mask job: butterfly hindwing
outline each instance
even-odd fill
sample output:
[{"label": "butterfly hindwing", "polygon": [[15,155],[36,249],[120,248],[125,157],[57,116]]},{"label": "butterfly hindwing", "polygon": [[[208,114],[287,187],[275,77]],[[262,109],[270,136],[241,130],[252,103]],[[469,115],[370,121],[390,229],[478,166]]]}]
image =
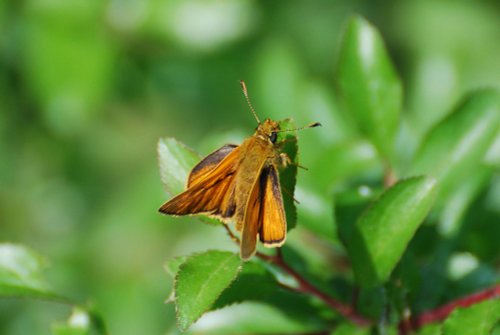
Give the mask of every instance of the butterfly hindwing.
[{"label": "butterfly hindwing", "polygon": [[285,242],[286,234],[286,219],[280,187],[278,173],[274,165],[271,165],[262,168],[260,175],[255,182],[250,193],[247,203],[243,227],[240,253],[243,260],[247,260],[255,254],[257,238],[259,237],[264,246],[269,247],[281,246]]},{"label": "butterfly hindwing", "polygon": [[270,165],[264,169],[261,176],[261,187],[263,190],[263,196],[261,201],[259,233],[260,241],[267,247],[275,247],[280,246],[285,242],[286,234],[286,219],[280,186],[278,173],[274,165]]}]

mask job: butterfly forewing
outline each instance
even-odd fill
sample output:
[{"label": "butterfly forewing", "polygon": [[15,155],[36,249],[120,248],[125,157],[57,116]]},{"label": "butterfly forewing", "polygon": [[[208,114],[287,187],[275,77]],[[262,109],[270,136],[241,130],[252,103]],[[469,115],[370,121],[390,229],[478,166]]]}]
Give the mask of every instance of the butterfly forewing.
[{"label": "butterfly forewing", "polygon": [[247,201],[243,223],[242,235],[240,251],[241,259],[246,260],[255,255],[257,238],[260,226],[261,211],[262,187],[261,178],[257,178],[254,183]]},{"label": "butterfly forewing", "polygon": [[191,171],[188,178],[187,186],[188,188],[194,184],[206,178],[228,154],[232,152],[237,146],[233,144],[227,144],[222,147],[207,156],[196,165]]},{"label": "butterfly forewing", "polygon": [[[172,215],[183,215],[204,213],[225,220],[233,216],[235,209],[234,191],[235,185],[235,177],[239,164],[239,153],[235,150],[224,149],[227,154],[221,158],[218,151],[228,146],[226,145],[203,160],[194,168],[189,177],[188,185],[188,189],[166,203],[160,208],[160,212]],[[220,159],[220,163],[213,163],[218,159]],[[207,159],[211,156],[216,159]]]}]

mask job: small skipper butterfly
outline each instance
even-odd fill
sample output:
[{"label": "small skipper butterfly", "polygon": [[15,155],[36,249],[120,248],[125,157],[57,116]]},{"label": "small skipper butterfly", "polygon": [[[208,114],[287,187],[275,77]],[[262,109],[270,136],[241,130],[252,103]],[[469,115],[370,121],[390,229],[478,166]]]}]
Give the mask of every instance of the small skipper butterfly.
[{"label": "small skipper butterfly", "polygon": [[240,255],[243,260],[248,260],[256,253],[257,238],[267,247],[280,247],[285,241],[287,229],[282,196],[279,180],[278,167],[284,167],[291,162],[286,154],[280,152],[281,145],[277,140],[279,132],[300,130],[306,128],[321,126],[318,122],[301,128],[281,130],[278,122],[268,119],[261,123],[249,99],[245,83],[240,81],[244,95],[253,114],[258,123],[255,133],[240,145],[227,144],[210,154],[198,163],[191,171],[188,178],[186,191],[176,196],[161,206],[159,212],[174,216],[196,214],[204,214],[221,220],[226,224],[233,220],[236,224],[236,229],[241,232],[240,249]]}]

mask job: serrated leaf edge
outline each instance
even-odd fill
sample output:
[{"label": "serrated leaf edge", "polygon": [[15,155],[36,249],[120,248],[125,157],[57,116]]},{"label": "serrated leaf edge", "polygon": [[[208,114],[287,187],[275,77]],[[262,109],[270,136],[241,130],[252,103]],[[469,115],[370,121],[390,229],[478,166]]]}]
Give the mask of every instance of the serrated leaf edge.
[{"label": "serrated leaf edge", "polygon": [[174,281],[174,288],[172,293],[173,295],[173,299],[169,299],[166,301],[175,303],[176,323],[179,330],[183,332],[187,330],[191,326],[199,320],[203,315],[209,311],[213,305],[225,290],[232,285],[232,284],[237,278],[241,272],[243,263],[241,262],[234,277],[229,283],[227,287],[219,293],[201,314],[195,319],[185,328],[180,325],[179,320],[179,310],[177,302],[177,297],[176,286],[178,281],[178,277],[183,268],[190,257],[193,257],[213,251],[222,252],[228,252],[235,255],[239,258],[239,253],[234,253],[224,250],[209,249],[204,251],[197,252],[189,255],[187,259],[179,266],[179,270],[176,275]]},{"label": "serrated leaf edge", "polygon": [[160,181],[165,191],[168,195],[173,196],[173,194],[172,194],[168,191],[166,183],[164,183],[161,177],[161,164],[162,166],[161,160],[160,147],[165,144],[163,143],[169,140],[173,140],[174,141],[188,151],[197,156],[201,161],[202,157],[201,154],[196,151],[181,141],[177,139],[174,137],[160,137],[157,142],[156,151],[158,168],[160,172]]}]

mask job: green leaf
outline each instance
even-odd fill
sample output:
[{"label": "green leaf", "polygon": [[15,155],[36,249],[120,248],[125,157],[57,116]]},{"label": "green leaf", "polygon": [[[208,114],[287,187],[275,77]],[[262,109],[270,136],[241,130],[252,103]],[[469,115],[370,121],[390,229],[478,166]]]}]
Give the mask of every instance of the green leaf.
[{"label": "green leaf", "polygon": [[485,156],[484,163],[488,165],[494,166],[498,168],[500,167],[500,129],[499,129],[496,136],[487,152]]},{"label": "green leaf", "polygon": [[348,248],[357,280],[363,286],[369,287],[382,283],[387,279],[398,262],[415,232],[430,210],[435,196],[435,183],[433,179],[421,176],[401,180],[383,193],[381,197],[366,210],[356,223],[351,235]]},{"label": "green leaf", "polygon": [[173,138],[163,138],[159,140],[157,148],[161,181],[164,185],[167,192],[172,196],[176,195],[185,190],[186,181],[191,170],[201,159],[202,157],[184,144]]},{"label": "green leaf", "polygon": [[371,334],[371,330],[367,328],[362,328],[351,323],[343,323],[337,327],[332,333],[331,331],[331,335],[369,335]]},{"label": "green leaf", "polygon": [[431,325],[427,325],[418,330],[417,335],[441,335],[441,324],[429,324]]},{"label": "green leaf", "polygon": [[72,313],[69,318],[66,322],[57,322],[52,325],[52,333],[55,335],[99,335],[107,333],[106,328],[100,316],[91,310],[86,309],[81,307],[74,307]]},{"label": "green leaf", "polygon": [[298,214],[301,219],[299,224],[301,225],[317,235],[332,242],[336,241],[336,232],[332,223],[333,220],[331,210],[331,203],[327,200],[331,193],[324,191],[322,195],[319,191],[304,187],[297,186],[297,197],[301,203],[298,207]]},{"label": "green leaf", "polygon": [[325,329],[312,326],[279,308],[258,302],[247,302],[243,304],[232,305],[225,308],[207,313],[205,317],[195,324],[192,328],[192,334],[220,335],[223,334],[303,334],[318,333]]},{"label": "green leaf", "polygon": [[339,237],[343,244],[347,247],[357,220],[359,216],[367,206],[368,203],[373,201],[381,193],[380,189],[375,189],[365,185],[364,185],[354,188],[342,191],[338,191],[335,195],[334,214]]},{"label": "green leaf", "polygon": [[338,104],[332,91],[329,82],[324,82],[318,79],[309,78],[301,80],[301,84],[298,90],[299,103],[298,108],[301,113],[293,116],[299,126],[315,122],[320,122],[323,127],[301,134],[300,139],[300,144],[307,143],[307,150],[301,151],[301,156],[308,162],[318,159],[317,150],[311,150],[311,148],[326,148],[330,146],[334,143],[340,142],[358,135],[355,126],[349,118],[339,109]]},{"label": "green leaf", "polygon": [[[225,289],[210,308],[211,311],[218,310],[230,306],[244,302],[253,301],[264,303],[276,310],[287,315],[295,322],[292,323],[310,331],[318,331],[328,326],[327,322],[323,314],[322,307],[317,304],[312,302],[307,296],[286,290],[279,286],[275,278],[268,270],[262,262],[256,261],[243,263],[242,269],[236,278],[227,289]],[[191,328],[191,330],[200,329],[204,329],[205,316]],[[179,258],[169,261],[169,268],[174,268]],[[222,328],[231,328],[235,326],[230,322]]]},{"label": "green leaf", "polygon": [[308,166],[309,170],[303,173],[299,173],[300,181],[297,188],[297,197],[300,202],[300,206],[297,206],[301,224],[318,235],[329,240],[334,243],[338,243],[337,228],[333,221],[331,208],[332,186],[352,176],[369,173],[375,168],[376,170],[378,164],[376,150],[371,143],[365,140],[354,140],[335,144],[323,152],[315,164]]},{"label": "green leaf", "polygon": [[457,236],[461,229],[464,216],[471,204],[477,196],[488,184],[493,173],[493,169],[485,166],[478,166],[474,174],[471,174],[468,178],[464,178],[461,183],[457,184],[453,193],[448,196],[446,201],[443,205],[442,209],[439,214],[439,220],[438,229],[442,236],[450,237]]},{"label": "green leaf", "polygon": [[218,309],[236,303],[240,303],[246,300],[250,300],[266,302],[274,296],[279,295],[282,291],[282,289],[278,287],[276,281],[270,272],[258,262],[248,262],[244,264],[240,273],[233,283],[224,291],[213,306]]},{"label": "green leaf", "polygon": [[362,287],[359,290],[356,306],[357,311],[362,315],[372,320],[379,320],[384,318],[384,313],[387,313],[387,307],[389,300],[386,286],[379,285],[379,286],[370,287],[366,288]]},{"label": "green leaf", "polygon": [[359,176],[360,174],[373,169],[377,167],[378,158],[376,150],[370,142],[361,139],[355,139],[341,142],[332,146],[323,152],[321,159],[310,169],[314,169],[314,175],[309,176],[316,187],[324,189],[329,189],[331,185],[340,180],[353,176]]},{"label": "green leaf", "polygon": [[79,308],[75,308],[72,314],[68,320],[64,323],[57,323],[52,326],[52,333],[55,335],[86,335],[90,334],[91,328],[91,318],[89,314],[85,311]]},{"label": "green leaf", "polygon": [[54,324],[52,327],[52,334],[55,335],[89,335],[90,333],[89,329],[85,327],[73,326],[65,324],[57,323],[59,324]]},{"label": "green leaf", "polygon": [[360,16],[354,16],[348,23],[342,39],[338,65],[338,87],[341,100],[347,110],[354,118],[361,132],[372,141],[382,156],[387,159],[391,157],[394,148],[394,144],[399,122],[399,115],[402,103],[402,85],[387,52],[382,38],[376,28]]},{"label": "green leaf", "polygon": [[494,140],[498,130],[500,121],[500,93],[495,90],[481,90],[467,96],[451,114],[432,129],[426,136],[416,155],[412,169],[412,174],[425,174],[437,178],[439,182],[439,193],[438,198],[442,200],[453,194],[465,179],[474,174]]},{"label": "green leaf", "polygon": [[308,327],[311,331],[315,330],[318,331],[327,327],[327,318],[323,312],[323,307],[316,302],[312,302],[307,296],[285,289],[280,286],[275,278],[276,274],[271,274],[265,263],[258,261],[244,263],[243,268],[237,279],[231,285],[228,289],[223,292],[214,305],[214,309],[221,308],[226,306],[249,301],[256,301],[265,303],[274,307],[292,317],[296,322]]},{"label": "green leaf", "polygon": [[181,331],[185,331],[193,323],[204,313],[209,310],[219,296],[235,279],[241,269],[241,261],[239,255],[228,252],[213,250],[191,256],[181,265],[177,274],[175,284],[175,300],[178,326]]},{"label": "green leaf", "polygon": [[486,335],[490,334],[494,327],[500,320],[500,299],[495,299],[476,304],[470,307],[457,309],[448,317],[443,326],[443,335]]},{"label": "green leaf", "polygon": [[54,298],[58,297],[49,287],[44,277],[42,272],[45,263],[42,257],[24,246],[5,243],[7,244],[0,244],[0,297],[19,297],[42,298]]},{"label": "green leaf", "polygon": [[[181,142],[173,138],[163,138],[159,140],[157,148],[160,173],[160,177],[165,189],[169,195],[173,196],[185,191],[185,187],[189,174],[192,169],[202,158],[201,156]],[[220,224],[221,221],[202,215],[196,217],[205,223],[216,224]]]},{"label": "green leaf", "polygon": [[[290,159],[291,164],[279,171],[280,183],[287,223],[287,229],[289,230],[295,227],[297,219],[297,210],[294,201],[294,196],[297,174],[298,155],[297,132],[295,131],[293,132],[285,132],[279,133],[278,141],[282,142],[281,152],[286,153]],[[280,121],[280,129],[293,129],[297,127],[291,118],[286,120]]]}]

